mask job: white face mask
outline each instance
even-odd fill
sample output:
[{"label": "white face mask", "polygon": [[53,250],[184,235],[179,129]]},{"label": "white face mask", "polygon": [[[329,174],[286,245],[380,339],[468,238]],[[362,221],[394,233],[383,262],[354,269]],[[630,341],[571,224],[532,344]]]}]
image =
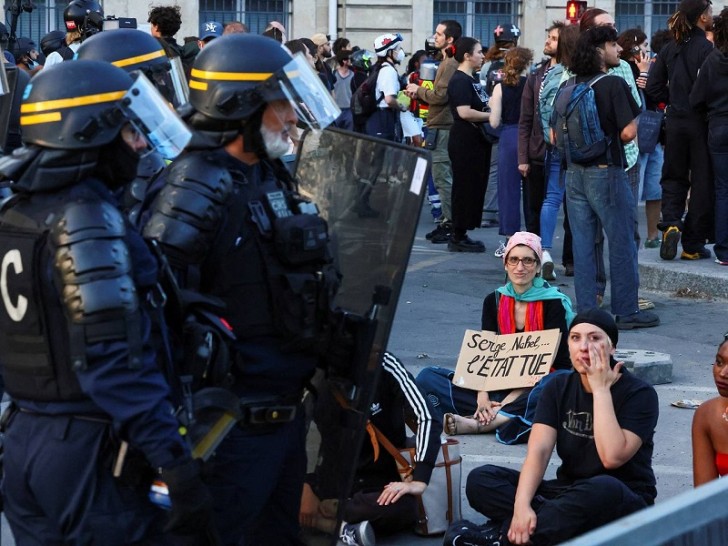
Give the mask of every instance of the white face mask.
[{"label": "white face mask", "polygon": [[405,52],[400,48],[396,53],[395,58],[395,62],[398,64],[402,62],[405,58]]},{"label": "white face mask", "polygon": [[262,124],[260,128],[260,133],[262,137],[267,155],[271,159],[278,159],[287,154],[290,146],[288,140],[284,140],[281,136],[281,133],[272,131]]}]

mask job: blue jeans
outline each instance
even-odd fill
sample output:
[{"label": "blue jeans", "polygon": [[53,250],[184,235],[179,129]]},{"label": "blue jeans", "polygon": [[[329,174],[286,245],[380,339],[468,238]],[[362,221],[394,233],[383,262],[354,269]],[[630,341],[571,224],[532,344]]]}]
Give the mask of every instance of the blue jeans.
[{"label": "blue jeans", "polygon": [[557,147],[546,151],[546,163],[547,183],[546,194],[541,211],[540,222],[540,227],[543,249],[549,250],[553,248],[553,238],[556,226],[558,213],[564,197],[565,188],[561,174],[561,159]]},{"label": "blue jeans", "polygon": [[715,242],[714,251],[717,258],[722,261],[728,261],[728,124],[710,123],[708,143],[714,170],[715,221]]},{"label": "blue jeans", "polygon": [[598,291],[596,279],[595,245],[600,221],[609,243],[609,252],[612,314],[621,316],[638,312],[638,291],[639,281],[637,263],[637,250],[634,240],[634,197],[625,172],[620,167],[583,167],[572,163],[566,170],[566,195],[572,229],[575,273],[575,288],[578,312],[584,312],[597,307],[596,295]]}]

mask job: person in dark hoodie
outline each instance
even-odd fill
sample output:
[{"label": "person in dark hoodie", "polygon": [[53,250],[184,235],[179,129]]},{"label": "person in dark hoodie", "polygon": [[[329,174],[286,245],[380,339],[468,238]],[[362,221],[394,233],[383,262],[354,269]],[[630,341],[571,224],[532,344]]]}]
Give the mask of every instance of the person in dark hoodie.
[{"label": "person in dark hoodie", "polygon": [[690,95],[690,105],[702,115],[707,116],[708,130],[708,143],[714,174],[715,244],[713,250],[716,257],[714,261],[720,265],[728,265],[728,8],[724,8],[714,22],[714,37],[715,49],[710,53],[700,69],[696,82]]},{"label": "person in dark hoodie", "polygon": [[[652,67],[645,91],[648,101],[667,103],[665,157],[662,178],[662,220],[657,226],[663,233],[660,255],[663,260],[673,260],[677,254],[678,244],[682,238],[682,259],[691,260],[710,258],[712,254],[705,247],[706,239],[713,239],[713,175],[707,143],[707,129],[703,117],[691,108],[689,97],[699,69],[714,47],[706,37],[706,31],[712,28],[712,8],[709,0],[681,0],[677,11],[667,22],[674,39],[662,48]],[[689,191],[691,196],[686,217],[682,221]]]}]

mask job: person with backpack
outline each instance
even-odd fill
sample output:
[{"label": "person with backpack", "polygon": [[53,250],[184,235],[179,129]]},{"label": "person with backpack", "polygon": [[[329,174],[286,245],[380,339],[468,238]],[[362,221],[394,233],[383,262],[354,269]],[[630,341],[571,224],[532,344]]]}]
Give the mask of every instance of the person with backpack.
[{"label": "person with backpack", "polygon": [[566,199],[572,226],[576,299],[579,313],[597,308],[597,294],[595,246],[601,223],[608,239],[611,289],[611,308],[620,329],[644,328],[660,325],[658,316],[648,311],[640,311],[638,303],[638,285],[637,248],[634,242],[634,197],[624,169],[626,162],[624,144],[636,137],[636,118],[641,111],[623,78],[607,75],[608,68],[619,65],[620,48],[616,42],[618,33],[612,26],[594,26],[579,36],[569,69],[573,75],[556,94],[551,122],[551,139],[566,163]]},{"label": "person with backpack", "polygon": [[[365,105],[365,110],[372,110],[370,105],[372,98],[377,106],[371,111],[365,124],[366,134],[392,141],[398,141],[398,135],[402,130],[397,128],[401,108],[397,98],[400,88],[399,75],[395,66],[404,61],[405,53],[402,47],[403,37],[399,34],[388,33],[377,37],[374,42],[374,48],[378,59],[368,79],[362,86],[355,95],[359,96]],[[375,78],[376,83],[373,87],[370,82]]]}]

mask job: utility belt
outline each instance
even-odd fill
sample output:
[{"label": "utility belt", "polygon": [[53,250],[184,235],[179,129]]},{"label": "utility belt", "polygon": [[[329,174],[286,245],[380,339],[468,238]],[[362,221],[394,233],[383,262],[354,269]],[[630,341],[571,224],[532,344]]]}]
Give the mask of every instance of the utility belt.
[{"label": "utility belt", "polygon": [[269,399],[257,400],[251,400],[241,399],[240,404],[240,408],[242,416],[238,423],[239,426],[244,429],[255,428],[269,428],[288,423],[294,420],[302,403],[303,392],[298,392],[291,395]]}]

